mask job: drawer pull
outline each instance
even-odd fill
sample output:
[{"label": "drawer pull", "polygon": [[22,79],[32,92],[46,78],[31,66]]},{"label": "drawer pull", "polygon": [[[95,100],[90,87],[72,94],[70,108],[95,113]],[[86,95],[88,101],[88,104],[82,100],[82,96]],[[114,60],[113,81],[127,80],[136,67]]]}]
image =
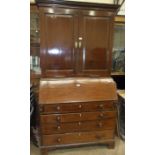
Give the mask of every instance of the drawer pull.
[{"label": "drawer pull", "polygon": [[81,122],[78,122],[79,127],[81,124]]},{"label": "drawer pull", "polygon": [[61,142],[61,138],[58,138],[57,141],[58,142],[60,143]]},{"label": "drawer pull", "polygon": [[56,128],[59,130],[62,128],[59,126]]},{"label": "drawer pull", "polygon": [[82,114],[80,112],[79,116],[82,117]]},{"label": "drawer pull", "polygon": [[78,133],[78,136],[81,136],[81,133]]},{"label": "drawer pull", "polygon": [[60,116],[57,116],[56,120],[57,118],[57,121],[60,121]]},{"label": "drawer pull", "polygon": [[102,118],[104,117],[104,114],[101,113],[99,116]]},{"label": "drawer pull", "polygon": [[55,109],[60,110],[60,106],[56,106],[58,107]]},{"label": "drawer pull", "polygon": [[103,125],[100,121],[100,123],[98,123],[98,125],[100,128],[104,126]]},{"label": "drawer pull", "polygon": [[80,110],[82,107],[81,103],[78,107]]},{"label": "drawer pull", "polygon": [[102,104],[100,104],[99,107],[102,108],[105,106]]}]

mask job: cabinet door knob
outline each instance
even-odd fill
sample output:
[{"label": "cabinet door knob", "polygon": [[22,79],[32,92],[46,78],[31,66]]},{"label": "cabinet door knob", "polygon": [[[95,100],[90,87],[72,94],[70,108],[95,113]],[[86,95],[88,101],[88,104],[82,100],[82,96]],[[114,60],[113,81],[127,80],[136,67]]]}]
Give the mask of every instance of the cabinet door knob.
[{"label": "cabinet door knob", "polygon": [[83,40],[83,38],[81,37],[78,38],[79,40]]},{"label": "cabinet door knob", "polygon": [[56,109],[59,110],[60,110],[60,106],[57,106]]},{"label": "cabinet door knob", "polygon": [[58,138],[57,141],[60,142],[61,142],[61,138]]}]

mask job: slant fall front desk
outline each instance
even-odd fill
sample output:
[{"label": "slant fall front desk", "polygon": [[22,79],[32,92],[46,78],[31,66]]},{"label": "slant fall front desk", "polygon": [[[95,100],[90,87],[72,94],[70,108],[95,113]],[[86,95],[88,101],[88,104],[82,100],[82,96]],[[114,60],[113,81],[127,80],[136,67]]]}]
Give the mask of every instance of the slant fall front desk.
[{"label": "slant fall front desk", "polygon": [[106,144],[110,148],[114,148],[114,137],[116,125],[116,114],[115,103],[117,99],[116,86],[114,81],[110,78],[59,78],[55,79],[43,79],[40,81],[39,96],[39,105],[40,131],[40,135],[41,141],[40,146],[42,155],[48,154],[48,149],[70,146],[77,146],[87,144]]}]

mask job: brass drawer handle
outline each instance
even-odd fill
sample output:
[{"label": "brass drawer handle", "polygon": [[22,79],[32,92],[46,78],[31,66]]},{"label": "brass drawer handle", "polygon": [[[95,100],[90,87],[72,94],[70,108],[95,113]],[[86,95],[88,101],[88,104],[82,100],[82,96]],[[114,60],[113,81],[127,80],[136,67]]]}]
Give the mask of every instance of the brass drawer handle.
[{"label": "brass drawer handle", "polygon": [[81,126],[81,122],[78,122],[78,125]]},{"label": "brass drawer handle", "polygon": [[104,105],[102,104],[100,104],[99,107],[103,109]]},{"label": "brass drawer handle", "polygon": [[102,112],[99,116],[102,118],[104,118],[104,114]]},{"label": "brass drawer handle", "polygon": [[56,128],[59,130],[62,128],[59,126]]},{"label": "brass drawer handle", "polygon": [[82,117],[82,114],[80,112],[79,116]]},{"label": "brass drawer handle", "polygon": [[57,118],[57,121],[60,121],[61,117],[60,119],[60,116],[57,116],[56,120]]},{"label": "brass drawer handle", "polygon": [[60,106],[57,106],[56,109],[59,110],[60,110]]},{"label": "brass drawer handle", "polygon": [[100,121],[100,123],[98,123],[98,125],[100,128],[104,126],[103,125]]},{"label": "brass drawer handle", "polygon": [[58,142],[60,143],[61,142],[61,138],[58,138],[57,141]]},{"label": "brass drawer handle", "polygon": [[81,103],[78,107],[80,110],[82,107]]}]

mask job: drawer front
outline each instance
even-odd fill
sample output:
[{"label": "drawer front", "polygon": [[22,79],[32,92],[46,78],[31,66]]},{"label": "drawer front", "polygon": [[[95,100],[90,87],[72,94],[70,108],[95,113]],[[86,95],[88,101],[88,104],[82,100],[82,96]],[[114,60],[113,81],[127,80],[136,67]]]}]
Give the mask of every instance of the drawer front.
[{"label": "drawer front", "polygon": [[41,114],[56,113],[63,113],[76,112],[80,112],[95,111],[114,110],[113,102],[111,101],[104,101],[102,102],[93,102],[77,103],[68,103],[58,104],[44,105],[40,105],[40,112]]},{"label": "drawer front", "polygon": [[116,112],[114,111],[107,111],[105,112],[90,112],[76,113],[60,114],[53,114],[45,115],[41,115],[40,118],[41,123],[54,123],[63,122],[61,123],[68,122],[84,121],[98,120],[101,120],[109,118],[115,118],[116,114]]},{"label": "drawer front", "polygon": [[96,142],[101,142],[107,139],[113,139],[114,137],[114,130],[104,130],[106,131],[98,132],[93,132],[73,133],[60,134],[52,135],[43,135],[42,138],[42,145],[46,146],[55,145],[73,144],[79,143]]},{"label": "drawer front", "polygon": [[50,123],[46,124],[42,124],[41,126],[41,130],[42,134],[51,134],[64,133],[86,131],[100,131],[112,129],[115,129],[115,119],[105,119],[107,120],[95,121],[87,121],[83,122],[79,121],[80,122],[67,123],[63,123],[57,124],[55,123],[49,124]]}]

